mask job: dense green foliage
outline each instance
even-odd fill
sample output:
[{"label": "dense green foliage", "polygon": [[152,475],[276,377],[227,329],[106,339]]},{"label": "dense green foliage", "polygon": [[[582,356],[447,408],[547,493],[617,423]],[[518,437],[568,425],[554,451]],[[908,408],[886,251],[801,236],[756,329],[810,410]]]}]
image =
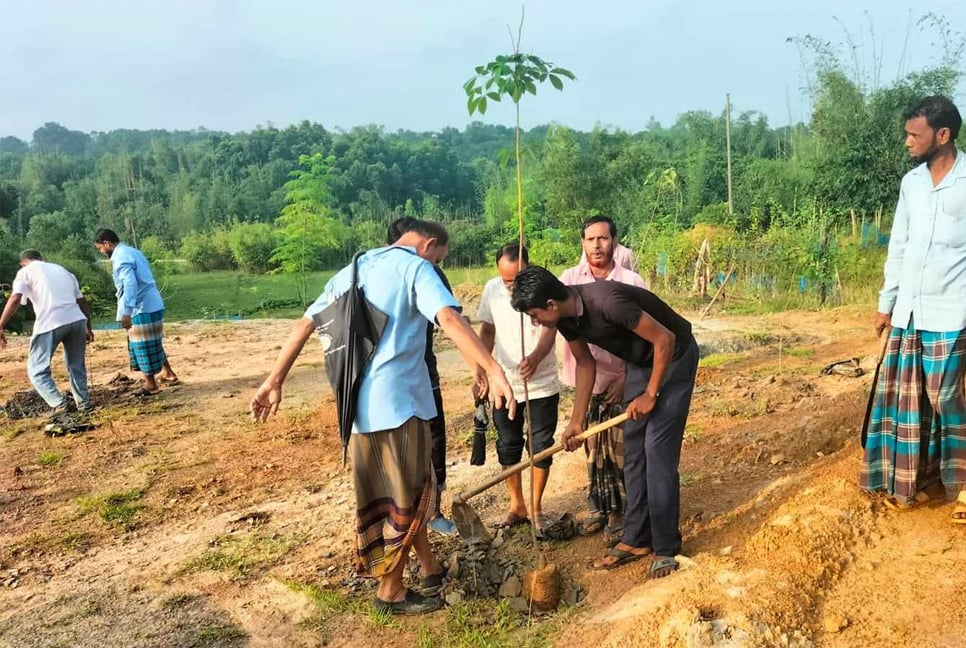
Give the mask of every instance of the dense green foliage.
[{"label": "dense green foliage", "polygon": [[[333,132],[316,123],[305,122],[282,129],[270,126],[243,133],[121,130],[87,134],[50,122],[35,130],[31,143],[0,136],[0,282],[10,282],[12,250],[29,245],[53,257],[89,264],[93,259],[92,236],[97,227],[110,227],[157,259],[181,259],[196,269],[306,274],[343,265],[355,250],[384,244],[386,224],[401,213],[442,220],[452,232],[451,266],[490,264],[493,250],[516,235],[516,197],[513,129],[474,122],[461,131],[449,127],[435,133],[388,132],[374,125]],[[804,278],[825,290],[838,284],[882,242],[872,223],[888,222],[901,176],[910,166],[902,146],[902,112],[919,97],[933,93],[955,94],[962,45],[940,20],[932,25],[942,38],[943,52],[938,65],[901,76],[889,84],[874,83],[843,65],[826,43],[810,37],[795,40],[809,64],[813,111],[809,123],[773,127],[762,114],[749,110],[732,118],[734,213],[728,212],[724,113],[687,112],[667,127],[651,121],[636,132],[599,128],[584,133],[560,125],[540,126],[523,133],[522,189],[527,238],[535,261],[547,264],[572,263],[578,243],[580,222],[593,213],[610,213],[619,224],[623,241],[641,253],[642,273],[671,287],[683,287],[703,236],[695,226],[711,225],[716,271],[744,264],[735,274],[749,285],[773,286],[778,272],[789,286]],[[499,92],[483,75],[480,93],[467,84],[477,111]]]}]

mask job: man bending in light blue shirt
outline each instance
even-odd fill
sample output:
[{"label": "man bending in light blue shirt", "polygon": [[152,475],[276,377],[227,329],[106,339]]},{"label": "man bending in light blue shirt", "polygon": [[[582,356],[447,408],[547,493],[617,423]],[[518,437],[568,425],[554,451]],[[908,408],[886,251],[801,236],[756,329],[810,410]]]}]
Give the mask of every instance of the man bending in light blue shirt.
[{"label": "man bending in light blue shirt", "polygon": [[966,159],[954,144],[963,121],[957,108],[947,97],[927,97],[905,114],[906,149],[919,165],[903,177],[884,270],[885,279],[874,324],[878,333],[890,328],[873,404],[860,479],[862,489],[888,491],[887,506],[906,511],[936,496],[958,500],[951,521],[966,525],[966,402],[962,386],[966,367]]},{"label": "man bending in light blue shirt", "polygon": [[147,397],[156,394],[159,389],[158,383],[173,385],[180,382],[169,363],[162,344],[164,304],[146,257],[137,249],[120,242],[117,234],[111,229],[100,229],[95,236],[95,248],[111,259],[113,280],[116,288],[117,305],[116,318],[128,333],[128,345],[130,368],[143,374],[144,386],[134,394],[140,397]]},{"label": "man bending in light blue shirt", "polygon": [[[499,406],[508,401],[512,417],[516,402],[503,371],[456,309],[459,305],[426,259],[436,258],[449,241],[446,229],[436,222],[415,220],[394,245],[369,251],[358,259],[358,281],[370,303],[388,316],[388,322],[362,375],[355,418],[349,443],[356,504],[356,572],[379,579],[374,605],[379,612],[398,614],[430,613],[443,605],[436,595],[441,591],[444,569],[432,554],[425,527],[435,513],[436,479],[431,460],[430,420],[437,415],[425,358],[427,321],[435,321],[453,341],[470,366],[481,365],[487,373],[490,392]],[[351,265],[337,273],[301,319],[283,347],[268,378],[261,385],[250,404],[252,416],[261,422],[278,409],[283,381],[315,327],[312,317],[326,308],[350,287]],[[422,579],[417,593],[406,589],[402,578],[410,549],[414,550],[420,562]]]}]

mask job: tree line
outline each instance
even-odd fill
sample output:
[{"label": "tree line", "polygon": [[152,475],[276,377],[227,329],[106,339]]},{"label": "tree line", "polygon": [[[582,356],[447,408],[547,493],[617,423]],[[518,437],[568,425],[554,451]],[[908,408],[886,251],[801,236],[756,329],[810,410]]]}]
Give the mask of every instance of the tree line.
[{"label": "tree line", "polygon": [[[281,129],[268,125],[246,132],[131,130],[85,133],[51,122],[35,130],[30,143],[10,136],[0,138],[0,282],[9,280],[12,253],[22,247],[35,247],[54,257],[88,264],[93,259],[92,234],[97,227],[112,227],[156,258],[177,257],[200,269],[239,268],[252,272],[309,270],[339,266],[357,249],[384,245],[385,225],[400,214],[416,215],[445,222],[454,239],[450,262],[460,265],[486,264],[492,251],[516,232],[512,128],[479,123],[433,132],[389,131],[373,125],[343,131],[306,121]],[[956,93],[962,45],[940,20],[935,28],[945,37],[940,63],[880,84],[851,69],[827,42],[807,36],[796,43],[807,55],[811,114],[808,122],[774,127],[759,111],[744,111],[732,117],[734,209],[729,211],[725,113],[688,111],[667,127],[651,119],[635,132],[599,126],[587,132],[552,123],[523,133],[526,227],[534,258],[543,263],[568,262],[579,239],[579,224],[591,213],[610,213],[620,225],[625,243],[641,249],[649,241],[705,223],[741,236],[761,236],[776,228],[832,230],[889,213],[895,202],[899,178],[910,167],[902,143],[902,112],[923,95]]]}]

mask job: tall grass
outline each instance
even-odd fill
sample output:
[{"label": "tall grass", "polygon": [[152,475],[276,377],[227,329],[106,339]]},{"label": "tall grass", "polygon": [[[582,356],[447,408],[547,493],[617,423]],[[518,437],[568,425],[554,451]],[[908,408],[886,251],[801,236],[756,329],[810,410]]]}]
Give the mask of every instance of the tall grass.
[{"label": "tall grass", "polygon": [[[820,225],[773,227],[765,232],[740,234],[726,228],[699,225],[689,230],[653,229],[639,233],[635,247],[639,260],[639,271],[653,290],[678,308],[701,309],[731,269],[732,274],[724,291],[729,312],[762,312],[845,304],[874,305],[881,282],[885,251],[877,231],[874,243],[845,229],[823,231]],[[298,283],[304,279],[309,299],[320,293],[336,269],[297,276],[282,273],[255,275],[237,271],[218,271],[168,274],[163,285],[167,320],[274,317],[295,318],[303,312]],[[696,298],[691,295],[695,259],[704,238],[711,244],[711,284],[708,297]],[[497,274],[494,265],[479,267],[456,267],[443,265],[452,286],[482,285]],[[565,266],[551,268],[558,276]],[[574,249],[574,264],[579,257],[579,249]]]}]

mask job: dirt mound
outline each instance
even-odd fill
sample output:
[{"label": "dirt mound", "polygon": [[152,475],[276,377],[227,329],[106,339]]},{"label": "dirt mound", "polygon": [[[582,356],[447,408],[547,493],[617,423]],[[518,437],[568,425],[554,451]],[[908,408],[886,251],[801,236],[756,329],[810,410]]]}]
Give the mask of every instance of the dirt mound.
[{"label": "dirt mound", "polygon": [[14,420],[50,415],[51,408],[35,390],[16,392],[0,409],[0,413],[4,413],[9,419]]},{"label": "dirt mound", "polygon": [[[0,414],[4,414],[11,420],[16,420],[49,416],[51,412],[51,408],[35,390],[17,391],[0,409]],[[114,404],[118,401],[125,398],[138,387],[139,381],[119,373],[105,385],[90,384],[90,399],[97,407],[104,407]]]}]

